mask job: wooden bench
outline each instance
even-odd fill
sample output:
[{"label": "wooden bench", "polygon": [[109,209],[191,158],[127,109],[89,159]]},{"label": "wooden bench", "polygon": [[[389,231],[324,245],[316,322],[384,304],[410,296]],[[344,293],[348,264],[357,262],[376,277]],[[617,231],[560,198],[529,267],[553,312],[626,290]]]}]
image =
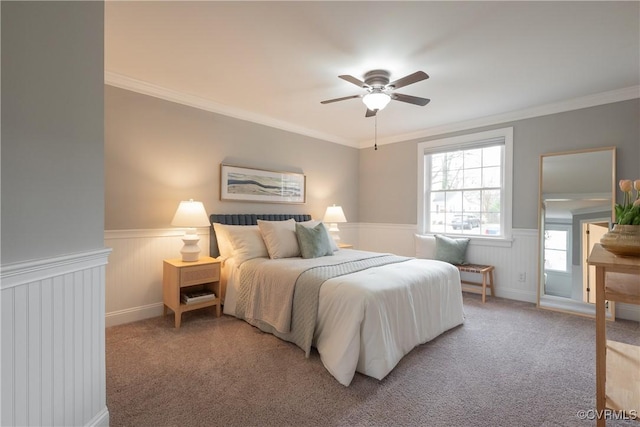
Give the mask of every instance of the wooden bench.
[{"label": "wooden bench", "polygon": [[495,267],[491,265],[469,264],[462,265],[455,265],[459,270],[461,272],[482,274],[482,282],[473,282],[464,280],[460,280],[462,284],[472,285],[481,287],[481,289],[466,288],[462,290],[482,294],[482,302],[485,303],[487,286],[490,288],[491,296],[495,297],[494,280],[494,274]]}]

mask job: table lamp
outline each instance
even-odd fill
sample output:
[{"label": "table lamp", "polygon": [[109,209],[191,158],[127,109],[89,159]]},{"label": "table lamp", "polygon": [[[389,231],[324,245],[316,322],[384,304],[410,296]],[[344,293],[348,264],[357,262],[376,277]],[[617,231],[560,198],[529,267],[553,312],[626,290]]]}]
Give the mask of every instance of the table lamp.
[{"label": "table lamp", "polygon": [[170,225],[180,227],[186,227],[185,233],[182,238],[184,245],[181,250],[182,257],[182,261],[187,262],[191,262],[198,261],[199,257],[200,249],[198,245],[199,238],[196,232],[196,227],[201,227],[210,226],[210,222],[202,202],[191,199],[188,201],[181,201],[172,221]]},{"label": "table lamp", "polygon": [[339,234],[339,229],[337,223],[347,222],[347,221],[341,206],[336,206],[335,204],[327,208],[323,220],[323,222],[330,224],[329,231],[335,242],[338,243],[340,239]]}]

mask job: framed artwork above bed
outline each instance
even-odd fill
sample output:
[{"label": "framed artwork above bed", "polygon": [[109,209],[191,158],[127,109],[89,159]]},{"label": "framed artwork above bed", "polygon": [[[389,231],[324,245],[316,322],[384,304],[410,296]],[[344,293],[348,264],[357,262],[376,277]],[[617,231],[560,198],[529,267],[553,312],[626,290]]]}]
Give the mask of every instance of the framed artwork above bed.
[{"label": "framed artwork above bed", "polygon": [[256,202],[301,204],[306,202],[306,175],[299,173],[275,171],[242,167],[225,164],[221,164],[220,195],[220,200],[249,201]]}]

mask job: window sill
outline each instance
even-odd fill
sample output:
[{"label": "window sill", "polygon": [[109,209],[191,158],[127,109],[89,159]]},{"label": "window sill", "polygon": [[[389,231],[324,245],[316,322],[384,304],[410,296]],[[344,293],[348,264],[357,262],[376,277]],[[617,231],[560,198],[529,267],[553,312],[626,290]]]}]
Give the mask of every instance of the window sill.
[{"label": "window sill", "polygon": [[469,244],[473,246],[500,247],[510,248],[513,244],[513,237],[491,237],[468,235],[458,234],[454,234],[438,233],[454,239],[457,238],[469,238],[470,240]]}]

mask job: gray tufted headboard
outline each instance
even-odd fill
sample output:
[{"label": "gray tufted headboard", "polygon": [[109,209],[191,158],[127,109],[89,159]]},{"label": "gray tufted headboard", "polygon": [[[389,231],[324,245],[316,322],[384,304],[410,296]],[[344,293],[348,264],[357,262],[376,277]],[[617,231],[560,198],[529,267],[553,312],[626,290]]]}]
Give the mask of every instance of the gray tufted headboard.
[{"label": "gray tufted headboard", "polygon": [[[312,219],[311,215],[307,214],[211,214],[209,218],[211,224],[217,223],[232,225],[257,225],[257,220],[276,221],[283,221],[293,219],[297,222],[308,221]],[[215,258],[219,256],[219,251],[214,228],[212,224],[210,230],[210,256]]]}]

